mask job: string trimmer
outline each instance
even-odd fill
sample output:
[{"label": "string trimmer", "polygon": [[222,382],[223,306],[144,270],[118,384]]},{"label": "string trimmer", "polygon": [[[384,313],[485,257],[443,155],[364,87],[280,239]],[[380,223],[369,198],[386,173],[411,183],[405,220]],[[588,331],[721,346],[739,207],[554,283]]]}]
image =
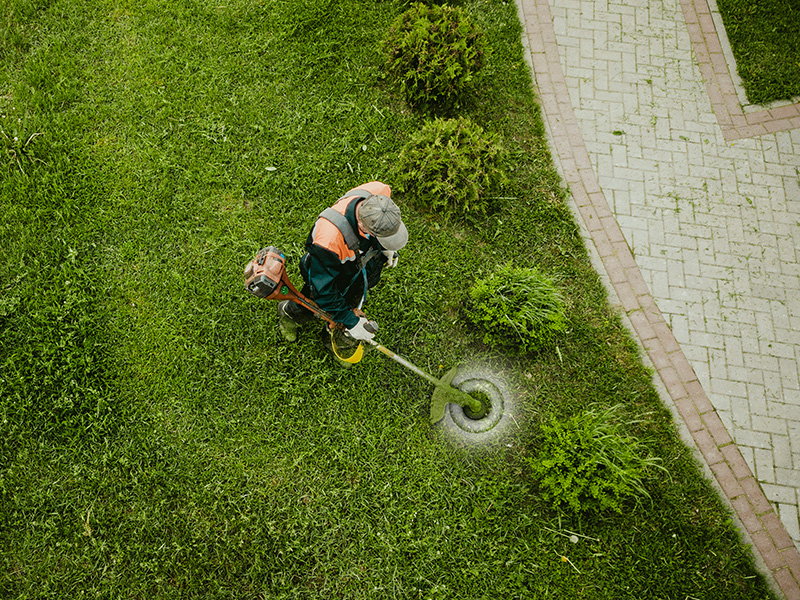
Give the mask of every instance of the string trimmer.
[{"label": "string trimmer", "polygon": [[[285,255],[278,248],[272,246],[261,249],[255,258],[246,265],[244,272],[246,289],[256,296],[270,300],[290,300],[304,306],[319,318],[327,322],[331,330],[338,329],[344,331],[343,326],[335,321],[313,301],[298,292],[289,279],[285,267]],[[430,421],[437,424],[444,416],[447,404],[456,404],[462,406],[466,415],[471,419],[479,420],[486,416],[490,408],[482,401],[450,385],[459,369],[453,367],[441,380],[432,376],[402,357],[373,340],[369,340],[369,344],[379,350],[388,357],[409,369],[435,386],[431,400]],[[347,362],[355,363],[360,361],[364,352],[363,343],[359,342],[356,350],[350,357],[337,356]],[[373,332],[377,332],[377,324],[371,322]],[[337,350],[332,335],[332,345],[335,353]]]}]

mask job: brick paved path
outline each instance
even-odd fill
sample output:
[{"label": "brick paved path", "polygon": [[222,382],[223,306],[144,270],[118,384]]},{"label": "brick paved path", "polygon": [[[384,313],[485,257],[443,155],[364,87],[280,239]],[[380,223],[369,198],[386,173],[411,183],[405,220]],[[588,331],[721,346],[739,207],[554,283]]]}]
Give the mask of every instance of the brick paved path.
[{"label": "brick paved path", "polygon": [[536,84],[556,159],[578,212],[621,306],[657,371],[667,395],[740,520],[745,539],[752,543],[762,566],[787,599],[800,600],[800,522],[797,515],[800,498],[800,164],[800,104],[743,108],[726,60],[727,41],[706,0],[517,0]]}]

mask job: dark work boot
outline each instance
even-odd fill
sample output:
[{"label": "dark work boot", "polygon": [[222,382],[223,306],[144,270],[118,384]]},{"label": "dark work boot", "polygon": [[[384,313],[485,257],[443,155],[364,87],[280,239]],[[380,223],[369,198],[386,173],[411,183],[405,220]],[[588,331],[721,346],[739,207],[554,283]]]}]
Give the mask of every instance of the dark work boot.
[{"label": "dark work boot", "polygon": [[277,308],[278,316],[278,324],[280,332],[286,341],[294,343],[297,339],[298,323],[287,314],[286,307],[289,302],[287,299],[278,304]]}]

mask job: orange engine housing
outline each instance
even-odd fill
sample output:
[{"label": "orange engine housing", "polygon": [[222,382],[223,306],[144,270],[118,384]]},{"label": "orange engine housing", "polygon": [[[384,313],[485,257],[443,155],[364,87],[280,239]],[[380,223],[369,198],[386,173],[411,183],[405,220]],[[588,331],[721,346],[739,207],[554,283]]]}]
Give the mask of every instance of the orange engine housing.
[{"label": "orange engine housing", "polygon": [[322,310],[313,302],[298,292],[289,279],[285,269],[285,254],[273,245],[260,250],[254,259],[247,263],[244,270],[245,286],[248,291],[257,297],[272,300],[290,300],[303,306],[312,312],[319,318],[327,322],[333,327],[341,327],[341,324],[336,323],[329,314]]},{"label": "orange engine housing", "polygon": [[[255,258],[248,263],[244,269],[245,285],[246,289],[258,298],[277,299],[281,296],[285,296],[287,291],[294,291],[285,274],[285,256],[277,247],[269,246],[259,251]],[[289,290],[282,291],[283,286],[288,286]]]}]

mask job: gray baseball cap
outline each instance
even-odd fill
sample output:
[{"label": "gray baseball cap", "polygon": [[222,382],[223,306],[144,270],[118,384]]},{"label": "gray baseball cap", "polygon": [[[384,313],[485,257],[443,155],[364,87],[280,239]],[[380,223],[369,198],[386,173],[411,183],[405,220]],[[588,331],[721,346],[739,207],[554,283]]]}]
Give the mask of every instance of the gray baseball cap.
[{"label": "gray baseball cap", "polygon": [[361,202],[358,208],[358,219],[362,228],[377,238],[382,246],[387,250],[399,250],[405,246],[408,240],[408,230],[402,221],[399,207],[386,195],[372,195]]}]

